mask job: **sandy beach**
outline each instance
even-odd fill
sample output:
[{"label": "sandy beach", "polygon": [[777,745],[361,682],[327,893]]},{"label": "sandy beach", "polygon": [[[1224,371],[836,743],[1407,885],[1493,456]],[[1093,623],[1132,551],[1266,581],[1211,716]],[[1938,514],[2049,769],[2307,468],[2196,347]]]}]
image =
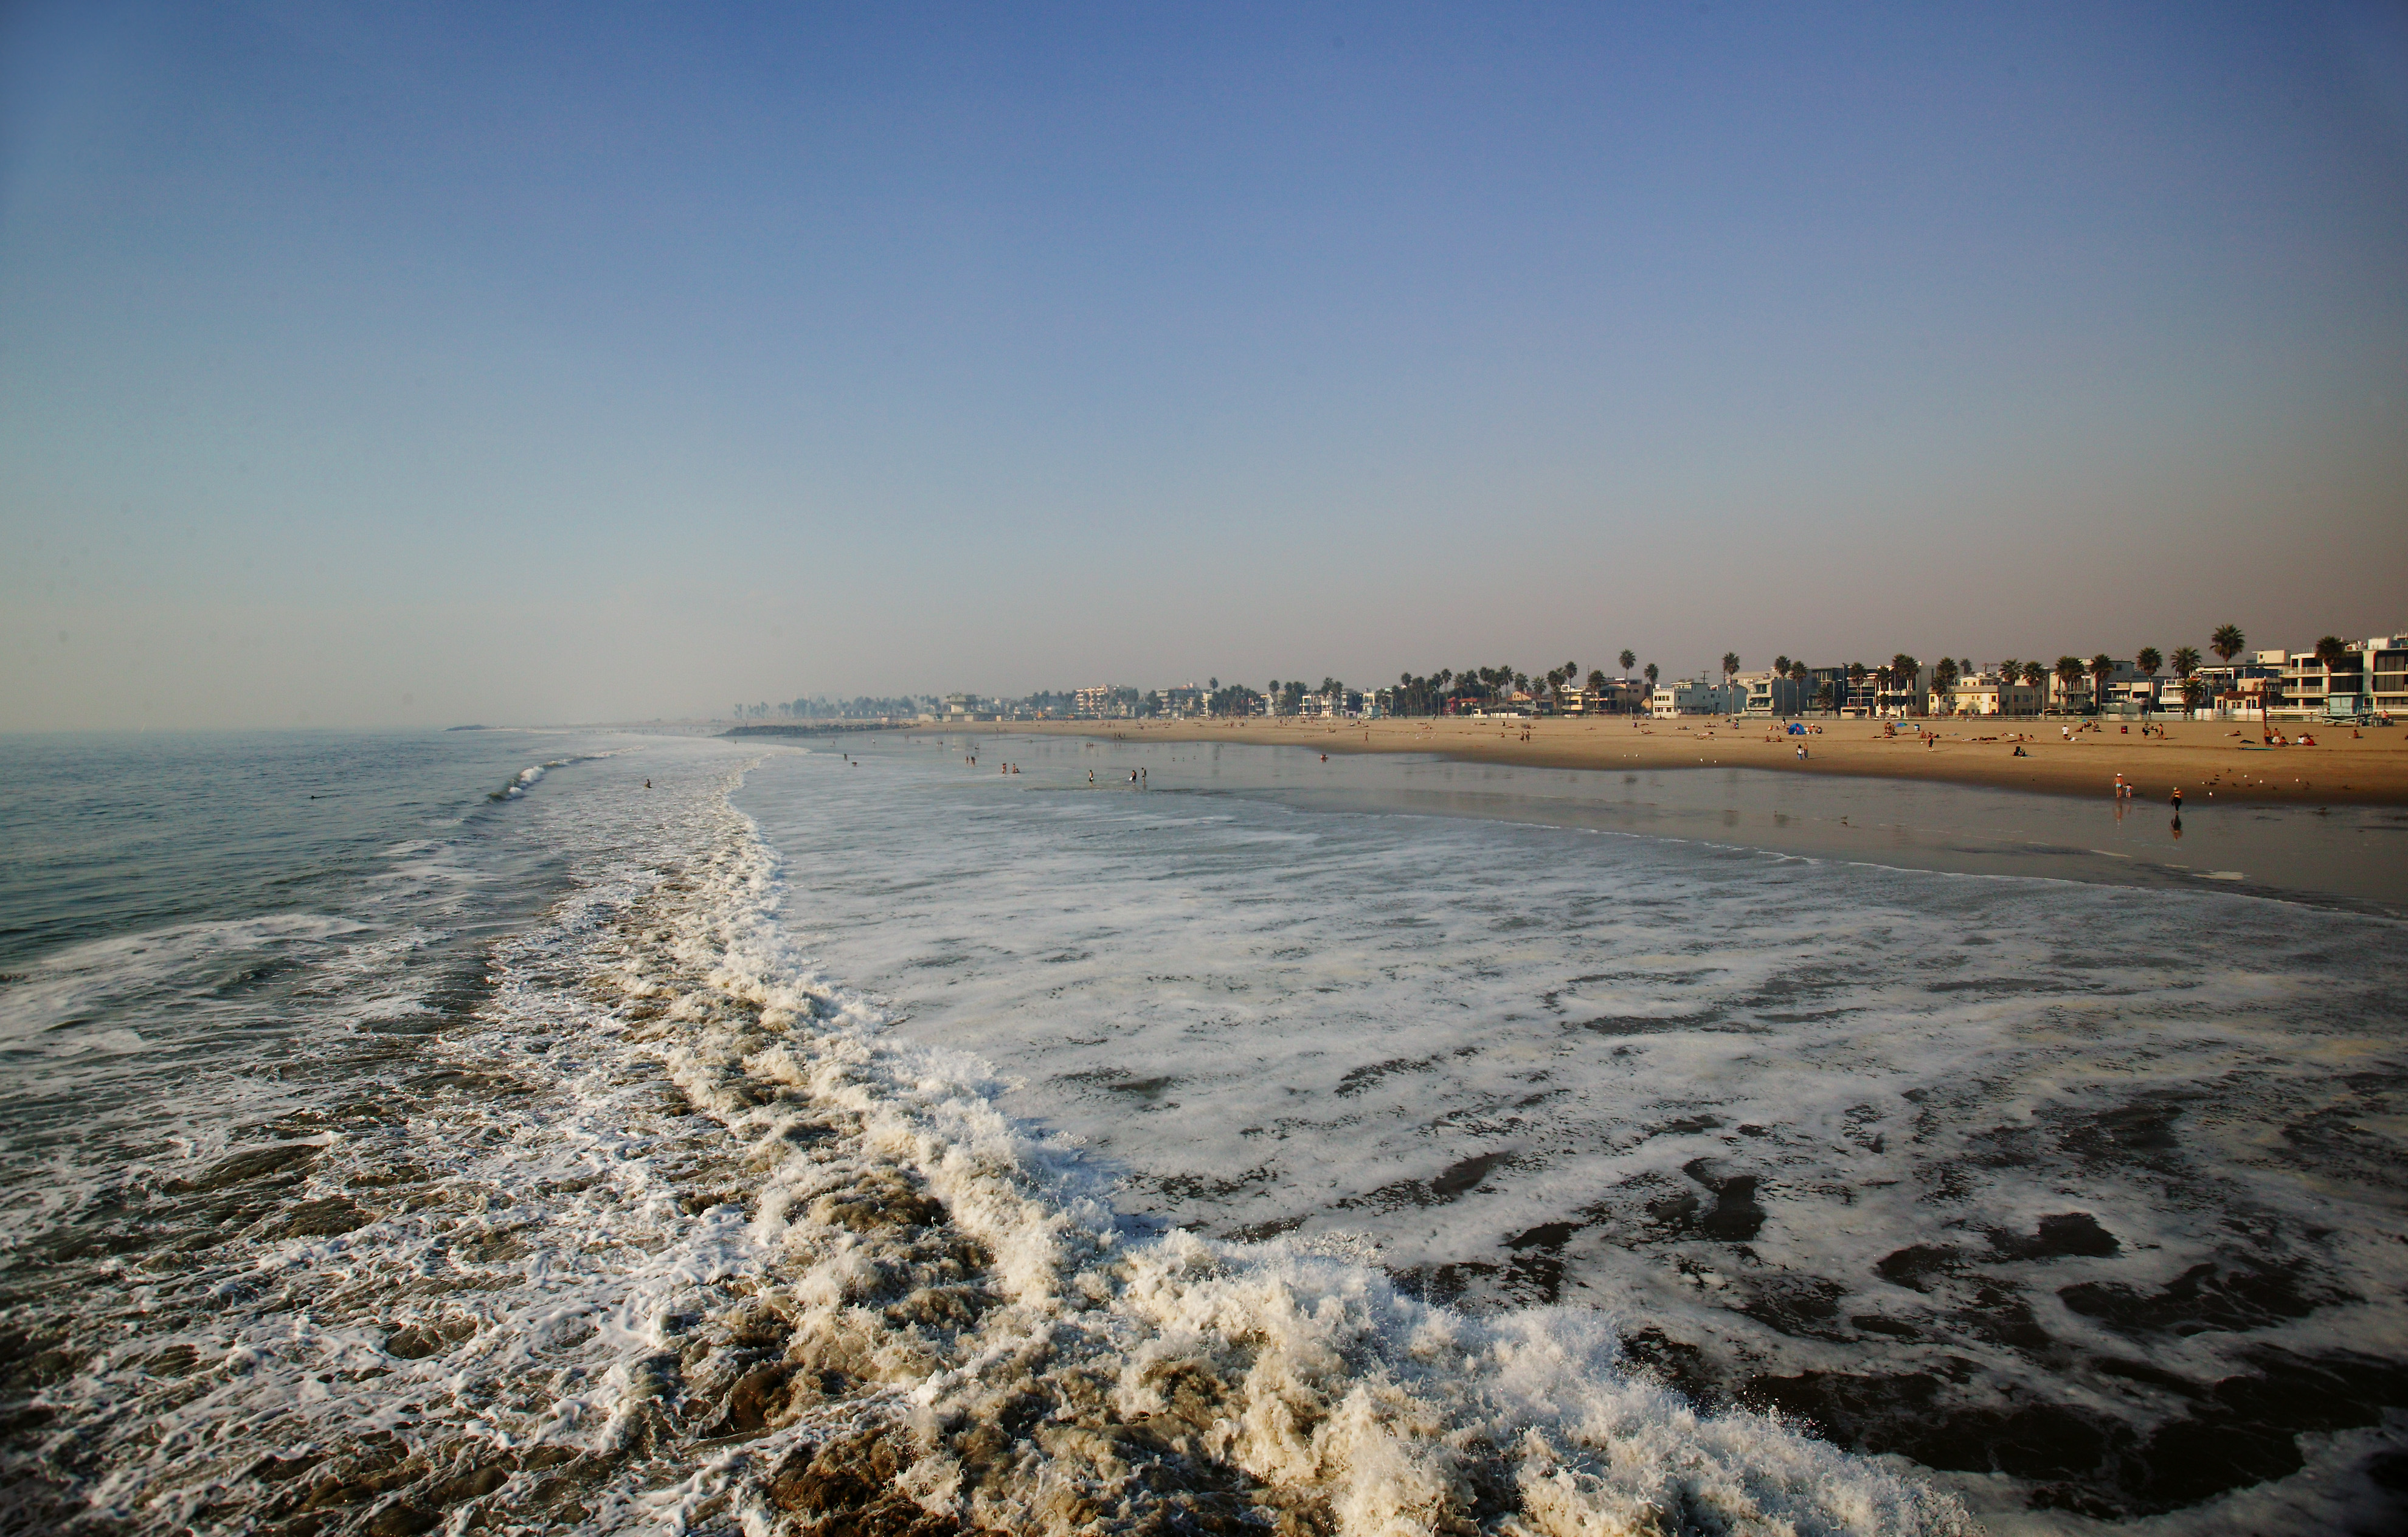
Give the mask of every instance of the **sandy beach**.
[{"label": "sandy beach", "polygon": [[[2170,724],[2163,738],[2114,722],[2067,737],[2058,719],[1905,721],[1885,737],[1883,721],[1821,720],[1806,738],[1784,735],[1779,722],[1690,719],[1400,719],[1341,723],[1283,719],[1010,723],[1000,730],[1140,740],[1256,742],[1349,753],[1431,753],[1460,760],[1580,768],[1655,768],[1719,765],[1784,771],[1941,781],[2072,796],[2110,797],[2119,772],[2144,801],[2164,802],[2178,788],[2190,804],[2239,802],[2408,805],[2408,728],[2306,727],[2317,745],[2266,747],[2257,723],[2201,722]],[[2301,723],[2276,722],[2277,733],[2296,738]]]}]

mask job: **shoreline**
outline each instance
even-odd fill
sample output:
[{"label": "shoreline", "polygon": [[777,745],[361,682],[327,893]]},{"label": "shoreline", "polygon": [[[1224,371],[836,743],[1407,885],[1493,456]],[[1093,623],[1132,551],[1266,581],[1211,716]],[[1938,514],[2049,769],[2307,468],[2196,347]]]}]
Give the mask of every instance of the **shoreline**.
[{"label": "shoreline", "polygon": [[[1881,721],[1808,719],[1820,733],[1788,737],[1778,721],[1700,717],[1504,720],[1420,717],[1342,723],[1253,717],[1240,720],[1013,722],[921,725],[919,731],[1067,736],[1131,742],[1240,742],[1349,754],[1422,754],[1466,762],[1591,770],[1732,767],[1783,772],[1950,783],[2077,797],[2112,798],[2114,777],[2121,772],[2141,802],[2164,804],[2178,787],[2188,804],[2408,805],[2408,729],[2377,727],[2354,740],[2347,725],[2311,732],[2319,746],[2263,748],[2258,727],[2222,722],[2172,723],[2165,739],[2118,732],[2119,721],[2065,740],[2057,718],[1985,723],[1941,718],[1904,722],[1897,738],[1884,738]],[[1914,734],[1917,726],[1940,733],[1928,747]],[[2019,736],[2028,755],[2012,755]]]}]

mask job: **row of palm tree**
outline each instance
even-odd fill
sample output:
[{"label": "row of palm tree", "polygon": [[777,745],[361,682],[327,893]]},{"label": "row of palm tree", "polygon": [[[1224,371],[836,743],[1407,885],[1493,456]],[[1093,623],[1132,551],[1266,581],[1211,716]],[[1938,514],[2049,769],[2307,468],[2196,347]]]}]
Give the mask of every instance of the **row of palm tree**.
[{"label": "row of palm tree", "polygon": [[[2054,677],[2068,693],[2087,677],[2092,682],[2094,698],[2102,697],[2116,665],[2103,651],[2086,660],[2073,655],[2060,656],[2054,665],[2011,658],[2000,663],[2000,673],[2004,682],[2019,682],[2037,690]],[[2152,681],[2170,666],[2182,683],[2186,708],[2196,709],[2204,697],[2206,684],[2195,677],[2203,661],[2199,648],[2185,644],[2167,654],[2145,645],[2135,654],[2135,666]],[[2210,647],[2227,665],[2245,648],[2245,638],[2239,626],[2229,624],[2218,626],[2210,637]],[[1934,683],[1943,691],[1974,670],[1971,660],[1958,664],[1944,659],[1934,669]]]},{"label": "row of palm tree", "polygon": [[[1404,672],[1389,695],[1391,711],[1400,714],[1437,714],[1450,705],[1494,703],[1518,691],[1551,699],[1560,707],[1565,696],[1584,682],[1591,691],[1602,692],[1612,680],[1601,668],[1590,669],[1584,681],[1576,663],[1569,661],[1534,677],[1507,666],[1444,669],[1425,677]],[[2087,658],[2063,654],[2053,663],[2008,658],[1999,669],[2005,680],[2038,689],[2054,678],[2069,693],[2088,679],[2096,697],[2102,697],[2116,664],[2103,652]],[[1849,663],[1843,673],[1850,697],[1870,683],[1877,696],[1907,689],[1922,673],[1922,663],[1902,651],[1882,664]],[[2152,646],[2140,649],[2134,661],[2153,680],[2170,666],[2183,684],[2186,706],[2196,709],[2205,694],[2205,683],[2195,677],[2203,662],[2200,649],[2185,644],[2164,654]],[[1978,672],[1971,660],[1943,657],[1931,667],[1931,682],[1944,693]],[[2213,630],[2207,648],[2228,665],[2246,648],[2245,635],[2236,625],[2225,624]],[[1813,676],[1805,662],[1777,655],[1770,671],[1804,685]],[[1720,668],[1733,712],[1739,709],[1733,682],[1742,664],[1737,652],[1725,652]],[[2347,650],[2341,640],[2328,636],[2317,647],[2317,654],[2329,667],[2338,666]],[[1816,695],[1816,705],[1836,711],[1847,701],[1826,683]],[[1638,665],[1638,653],[1626,647],[1615,658],[1626,682]],[[1660,666],[1650,661],[1642,673],[1651,691],[1660,680]],[[1300,684],[1273,682],[1272,697],[1301,690]]]}]

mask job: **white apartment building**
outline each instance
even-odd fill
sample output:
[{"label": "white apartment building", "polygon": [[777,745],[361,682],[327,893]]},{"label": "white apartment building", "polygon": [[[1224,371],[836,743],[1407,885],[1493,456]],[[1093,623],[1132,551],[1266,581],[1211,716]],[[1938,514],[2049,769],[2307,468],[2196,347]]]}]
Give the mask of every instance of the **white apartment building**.
[{"label": "white apartment building", "polygon": [[2341,661],[2329,667],[2312,652],[2259,653],[2260,658],[2279,669],[2266,684],[2277,690],[2270,709],[2272,716],[2306,720],[2351,718],[2363,714],[2408,713],[2408,636],[2386,636],[2347,642]]},{"label": "white apartment building", "polygon": [[1809,686],[1787,675],[1764,671],[1736,674],[1733,681],[1742,691],[1743,714],[1756,717],[1790,717],[1803,714],[1813,700]]},{"label": "white apartment building", "polygon": [[2043,707],[2045,690],[2025,683],[2020,678],[2008,680],[1994,673],[1963,678],[1945,695],[1949,712],[1961,715],[2037,715]]},{"label": "white apartment building", "polygon": [[1658,719],[1687,715],[1733,714],[1744,704],[1745,694],[1739,686],[1710,682],[1701,675],[1698,680],[1679,680],[1657,683],[1650,701],[1651,714]]}]

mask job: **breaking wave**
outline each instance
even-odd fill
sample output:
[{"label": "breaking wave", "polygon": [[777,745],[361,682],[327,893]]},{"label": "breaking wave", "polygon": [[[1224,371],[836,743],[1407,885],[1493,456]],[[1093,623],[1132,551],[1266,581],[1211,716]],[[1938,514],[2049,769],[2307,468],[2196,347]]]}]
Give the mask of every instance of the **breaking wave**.
[{"label": "breaking wave", "polygon": [[1310,1242],[1222,1243],[1121,1218],[1079,1151],[1003,1116],[980,1062],[891,1036],[881,1005],[814,970],[780,929],[777,858],[726,798],[740,775],[697,764],[666,817],[645,809],[651,844],[595,858],[547,921],[494,948],[490,997],[423,1042],[403,1092],[284,1118],[205,1167],[133,1171],[122,1196],[150,1240],[105,1263],[75,1325],[20,1313],[13,1345],[36,1388],[15,1406],[0,1518],[78,1530],[397,1531],[564,1528],[743,1532],[1178,1530],[1310,1533],[1962,1532],[1964,1509],[1895,1461],[1849,1455],[1763,1414],[1700,1411],[1622,1357],[1611,1319],[1547,1307],[1474,1318],[1401,1293],[1384,1275]]}]

